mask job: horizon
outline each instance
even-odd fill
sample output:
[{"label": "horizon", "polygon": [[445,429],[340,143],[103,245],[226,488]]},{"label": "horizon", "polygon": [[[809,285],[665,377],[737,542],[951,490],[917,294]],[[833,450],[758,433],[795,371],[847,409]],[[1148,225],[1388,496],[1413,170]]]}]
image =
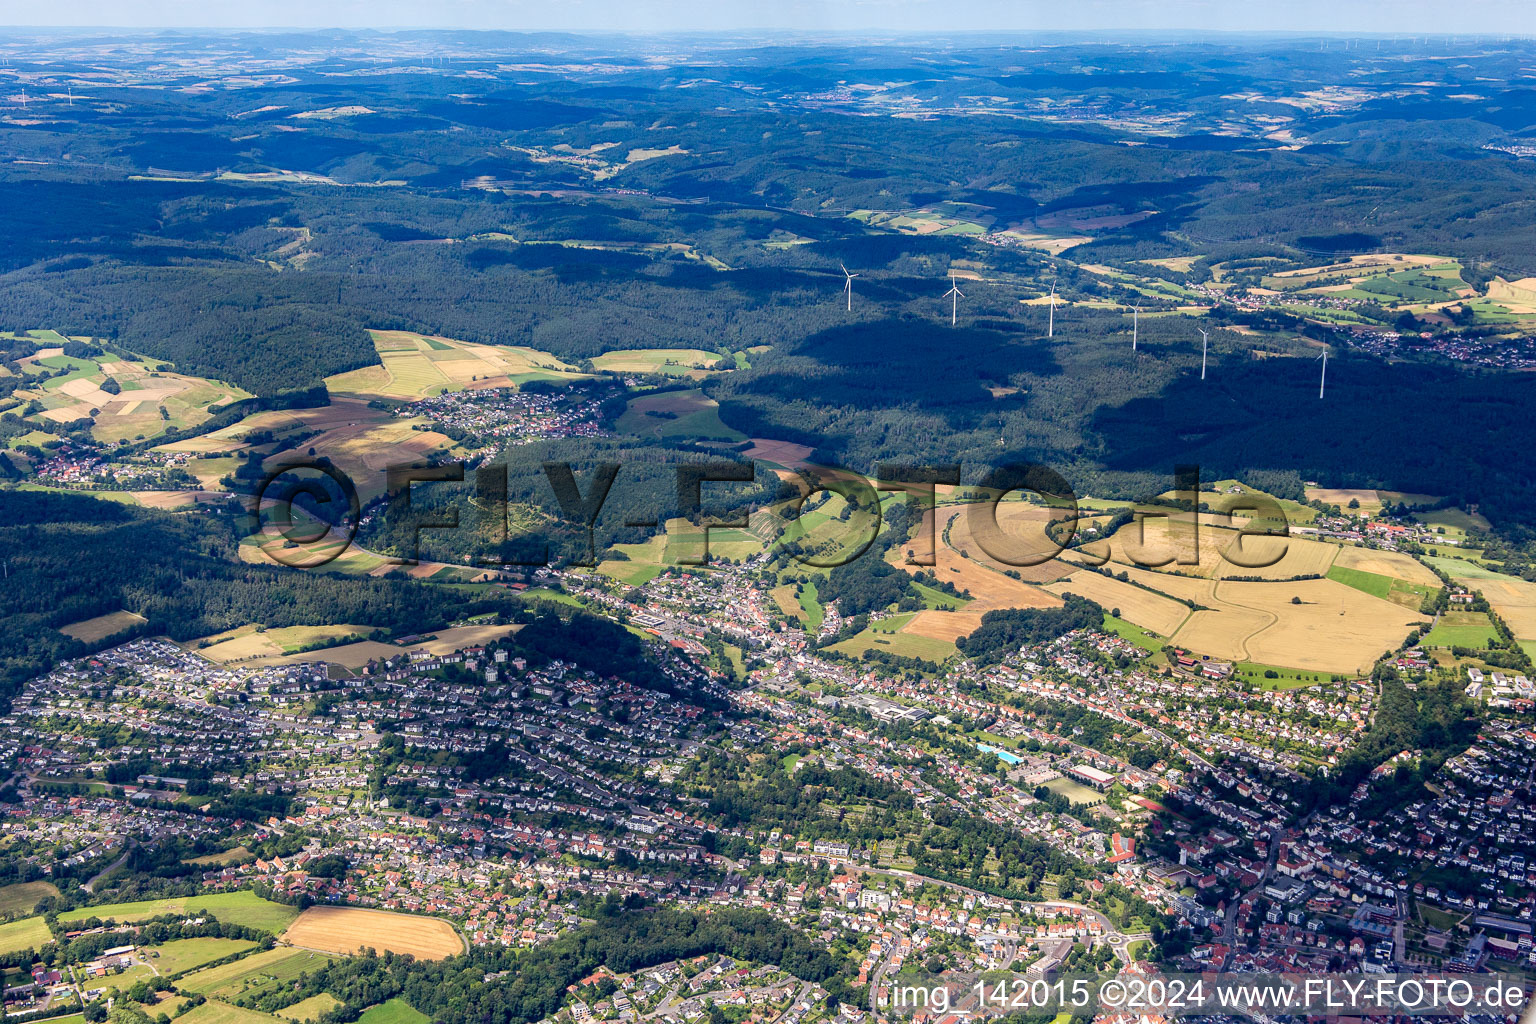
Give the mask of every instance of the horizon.
[{"label": "horizon", "polygon": [[1092,0],[1069,8],[1039,0],[1008,4],[992,0],[823,0],[773,0],[767,3],[712,3],[701,0],[628,4],[610,0],[581,0],[559,5],[528,4],[520,0],[442,0],[425,19],[422,5],[394,0],[368,5],[352,2],[320,4],[275,0],[254,4],[188,4],[178,0],[85,0],[62,10],[0,0],[0,31],[324,31],[328,30],[557,32],[578,35],[693,35],[753,32],[817,34],[953,35],[1042,33],[1337,36],[1514,37],[1536,32],[1536,16],[1517,0],[1476,0],[1449,10],[1428,0],[1408,0],[1390,9],[1391,28],[1384,28],[1382,6],[1360,0],[1304,0],[1300,3],[1262,7],[1205,0]]}]

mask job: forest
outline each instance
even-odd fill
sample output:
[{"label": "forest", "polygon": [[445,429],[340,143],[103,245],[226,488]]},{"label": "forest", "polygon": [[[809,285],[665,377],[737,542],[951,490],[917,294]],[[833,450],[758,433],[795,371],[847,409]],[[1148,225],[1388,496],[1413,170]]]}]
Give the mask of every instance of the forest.
[{"label": "forest", "polygon": [[120,610],[136,612],[147,620],[131,632],[190,640],[252,622],[276,627],[341,621],[412,633],[482,612],[512,613],[518,605],[510,593],[471,595],[403,580],[332,576],[240,562],[236,550],[238,539],[231,521],[212,517],[190,517],[137,509],[83,495],[0,489],[0,560],[5,566],[6,585],[0,589],[0,701],[7,702],[27,678],[47,670],[56,659],[84,654],[86,647],[57,631],[59,626]]},{"label": "forest", "polygon": [[320,1024],[345,1024],[356,1019],[363,1009],[397,996],[435,1019],[484,1021],[488,1024],[526,1024],[552,1015],[565,1002],[567,987],[602,965],[619,973],[704,954],[721,954],[743,960],[776,965],[802,979],[822,983],[836,1001],[855,997],[829,949],[764,911],[712,907],[708,912],[649,907],[637,899],[625,906],[611,893],[593,924],[522,953],[499,946],[475,947],[466,955],[432,963],[389,954],[339,959],[305,975],[298,985],[259,999],[246,999],[256,1009],[272,1012],[319,993],[330,993],[345,1004],[324,1016]]}]

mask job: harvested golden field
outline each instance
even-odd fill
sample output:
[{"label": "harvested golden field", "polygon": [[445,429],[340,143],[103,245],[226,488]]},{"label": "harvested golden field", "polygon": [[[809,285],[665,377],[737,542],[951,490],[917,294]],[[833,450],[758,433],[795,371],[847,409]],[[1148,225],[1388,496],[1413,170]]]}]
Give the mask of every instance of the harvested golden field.
[{"label": "harvested golden field", "polygon": [[[965,531],[965,518],[960,509],[947,507],[939,509],[941,525],[936,538],[936,565],[932,567],[909,565],[904,561],[907,548],[919,549],[910,543],[894,553],[895,565],[911,573],[932,571],[941,580],[971,594],[971,603],[956,611],[925,610],[917,612],[902,629],[904,633],[950,642],[975,630],[986,612],[996,609],[1057,606],[1061,602],[1055,595],[1002,574],[1006,566],[995,566],[986,556],[966,558],[961,556],[961,550],[981,552]],[[1054,563],[1050,578],[1056,578],[1070,571],[1072,567]],[[942,524],[952,522],[949,545],[945,543]],[[999,514],[1000,524],[1009,521]],[[957,534],[961,547],[956,546]]]},{"label": "harvested golden field", "polygon": [[93,643],[145,622],[145,618],[135,613],[123,610],[106,614],[59,627],[59,631],[72,638],[87,643]]},{"label": "harvested golden field", "polygon": [[1339,549],[1334,565],[1338,567],[1373,573],[1438,588],[1442,585],[1440,579],[1428,568],[1410,556],[1397,552],[1349,546]]},{"label": "harvested golden field", "polygon": [[1322,488],[1307,487],[1303,493],[1308,500],[1320,500],[1326,503],[1335,504],[1347,511],[1350,500],[1359,501],[1358,511],[1373,515],[1381,510],[1382,504],[1381,498],[1375,489]]},{"label": "harvested golden field", "polygon": [[1364,672],[1385,651],[1397,645],[1415,624],[1427,620],[1414,611],[1365,593],[1330,579],[1283,582],[1220,581],[1214,584],[1212,598],[1201,602],[1214,610],[1196,613],[1173,637],[1175,643],[1217,657],[1301,669],[1343,673]]},{"label": "harvested golden field", "polygon": [[[1279,579],[1325,574],[1338,550],[1336,546],[1299,536],[1243,536],[1239,529],[1228,528],[1229,521],[1242,525],[1248,521],[1240,517],[1230,521],[1224,516],[1200,514],[1198,529],[1187,514],[1164,517],[1148,517],[1122,527],[1107,540],[1114,561],[1166,574],[1225,579],[1248,577]],[[1091,544],[1086,552],[1103,558],[1103,544]]]},{"label": "harvested golden field", "polygon": [[366,946],[381,952],[409,953],[422,960],[438,960],[464,952],[463,940],[449,923],[440,919],[369,909],[345,907],[311,907],[303,912],[284,933],[282,938],[293,945],[334,953],[353,954]]},{"label": "harvested golden field", "polygon": [[1046,590],[1058,595],[1070,593],[1098,602],[1107,611],[1118,609],[1119,617],[1166,637],[1171,636],[1190,613],[1190,608],[1167,596],[1085,569],[1075,573],[1067,579],[1048,585]]},{"label": "harvested golden field", "polygon": [[798,618],[802,612],[793,585],[785,584],[774,588],[769,592],[776,604],[784,614],[793,618]]},{"label": "harvested golden field", "polygon": [[171,491],[135,491],[131,492],[141,505],[164,510],[173,510],[203,504],[217,503],[232,497],[228,492],[209,490],[173,490]]},{"label": "harvested golden field", "polygon": [[467,388],[509,387],[533,380],[567,380],[585,376],[550,353],[518,346],[485,345],[404,331],[369,331],[381,363],[325,378],[331,394],[350,395],[364,399],[381,398],[408,401]]},{"label": "harvested golden field", "polygon": [[220,664],[253,660],[262,657],[287,654],[314,643],[349,636],[365,636],[373,631],[371,626],[339,624],[335,625],[279,627],[263,631],[252,625],[207,639],[213,642],[196,650],[201,656]]},{"label": "harvested golden field", "polygon": [[1479,578],[1458,581],[1481,591],[1496,613],[1504,619],[1517,639],[1526,640],[1536,640],[1536,583],[1514,578],[1502,579]]}]

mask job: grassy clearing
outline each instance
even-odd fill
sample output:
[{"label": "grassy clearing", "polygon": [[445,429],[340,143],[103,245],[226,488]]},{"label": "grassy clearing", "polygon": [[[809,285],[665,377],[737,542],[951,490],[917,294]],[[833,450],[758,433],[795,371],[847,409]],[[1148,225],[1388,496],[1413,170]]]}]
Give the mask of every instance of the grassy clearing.
[{"label": "grassy clearing", "polygon": [[130,611],[119,611],[65,625],[58,629],[64,634],[85,643],[93,643],[145,622],[144,617]]},{"label": "grassy clearing", "polygon": [[255,948],[256,944],[247,940],[206,937],[170,941],[150,950],[154,965],[162,975],[176,975],[234,954]]},{"label": "grassy clearing", "polygon": [[54,939],[51,932],[41,916],[35,916],[21,919],[0,925],[0,954],[10,953],[26,949],[37,950]]},{"label": "grassy clearing", "polygon": [[0,887],[0,916],[7,916],[22,912],[30,912],[38,902],[46,898],[58,895],[58,889],[51,883],[44,881],[35,881]]},{"label": "grassy clearing", "polygon": [[341,1001],[328,993],[321,993],[277,1011],[278,1015],[292,1021],[303,1023],[317,1021],[325,1014],[343,1005]]},{"label": "grassy clearing", "polygon": [[184,1024],[282,1024],[282,1019],[274,1016],[216,1001],[210,1000],[194,1008],[177,1019]]},{"label": "grassy clearing", "polygon": [[298,909],[262,899],[247,889],[234,892],[131,902],[80,908],[61,914],[60,920],[68,924],[94,917],[126,923],[133,923],[161,915],[204,911],[224,921],[241,924],[275,934],[286,928],[298,915]]},{"label": "grassy clearing", "polygon": [[1114,616],[1105,612],[1102,629],[1122,638],[1149,652],[1156,653],[1167,643],[1166,639],[1131,622]]},{"label": "grassy clearing", "polygon": [[848,639],[835,644],[831,649],[855,657],[862,657],[868,652],[881,651],[897,656],[939,663],[957,652],[953,643],[902,631],[917,613],[904,613],[871,623],[866,629]]},{"label": "grassy clearing", "polygon": [[1234,663],[1233,680],[1254,685],[1264,690],[1284,690],[1304,688],[1330,682],[1334,674],[1312,670],[1301,670],[1246,661]]},{"label": "grassy clearing", "polygon": [[201,970],[177,981],[177,990],[214,997],[232,998],[250,990],[263,990],[295,980],[301,974],[317,969],[334,958],[326,953],[280,946],[252,954],[236,961]]},{"label": "grassy clearing", "polygon": [[639,396],[631,400],[616,424],[619,430],[641,436],[663,438],[685,438],[739,442],[746,439],[745,435],[725,425],[718,416],[718,404],[697,389]]},{"label": "grassy clearing", "polygon": [[393,998],[385,1002],[369,1008],[358,1018],[358,1024],[428,1024],[430,1018],[400,998]]},{"label": "grassy clearing", "polygon": [[245,846],[241,845],[226,851],[185,860],[184,863],[200,867],[221,866],[247,861],[254,858],[254,854]]},{"label": "grassy clearing", "polygon": [[1428,647],[1464,647],[1476,649],[1486,649],[1489,639],[1497,639],[1497,632],[1488,616],[1481,612],[1448,612],[1442,616],[1433,629],[1422,639],[1422,645]]},{"label": "grassy clearing", "polygon": [[644,349],[618,350],[602,354],[592,359],[592,364],[596,369],[618,373],[685,375],[695,369],[707,369],[719,362],[722,357],[717,353],[697,349],[681,348]]}]

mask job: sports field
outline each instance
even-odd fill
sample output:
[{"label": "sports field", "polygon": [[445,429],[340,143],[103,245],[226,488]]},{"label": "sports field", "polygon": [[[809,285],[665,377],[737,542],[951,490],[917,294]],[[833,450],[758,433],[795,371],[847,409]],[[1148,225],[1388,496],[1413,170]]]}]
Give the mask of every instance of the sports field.
[{"label": "sports field", "polygon": [[352,954],[367,946],[381,952],[408,953],[425,960],[441,959],[464,952],[464,943],[451,924],[440,919],[371,909],[344,907],[311,907],[300,915],[283,935],[283,939],[293,945],[335,953]]}]

